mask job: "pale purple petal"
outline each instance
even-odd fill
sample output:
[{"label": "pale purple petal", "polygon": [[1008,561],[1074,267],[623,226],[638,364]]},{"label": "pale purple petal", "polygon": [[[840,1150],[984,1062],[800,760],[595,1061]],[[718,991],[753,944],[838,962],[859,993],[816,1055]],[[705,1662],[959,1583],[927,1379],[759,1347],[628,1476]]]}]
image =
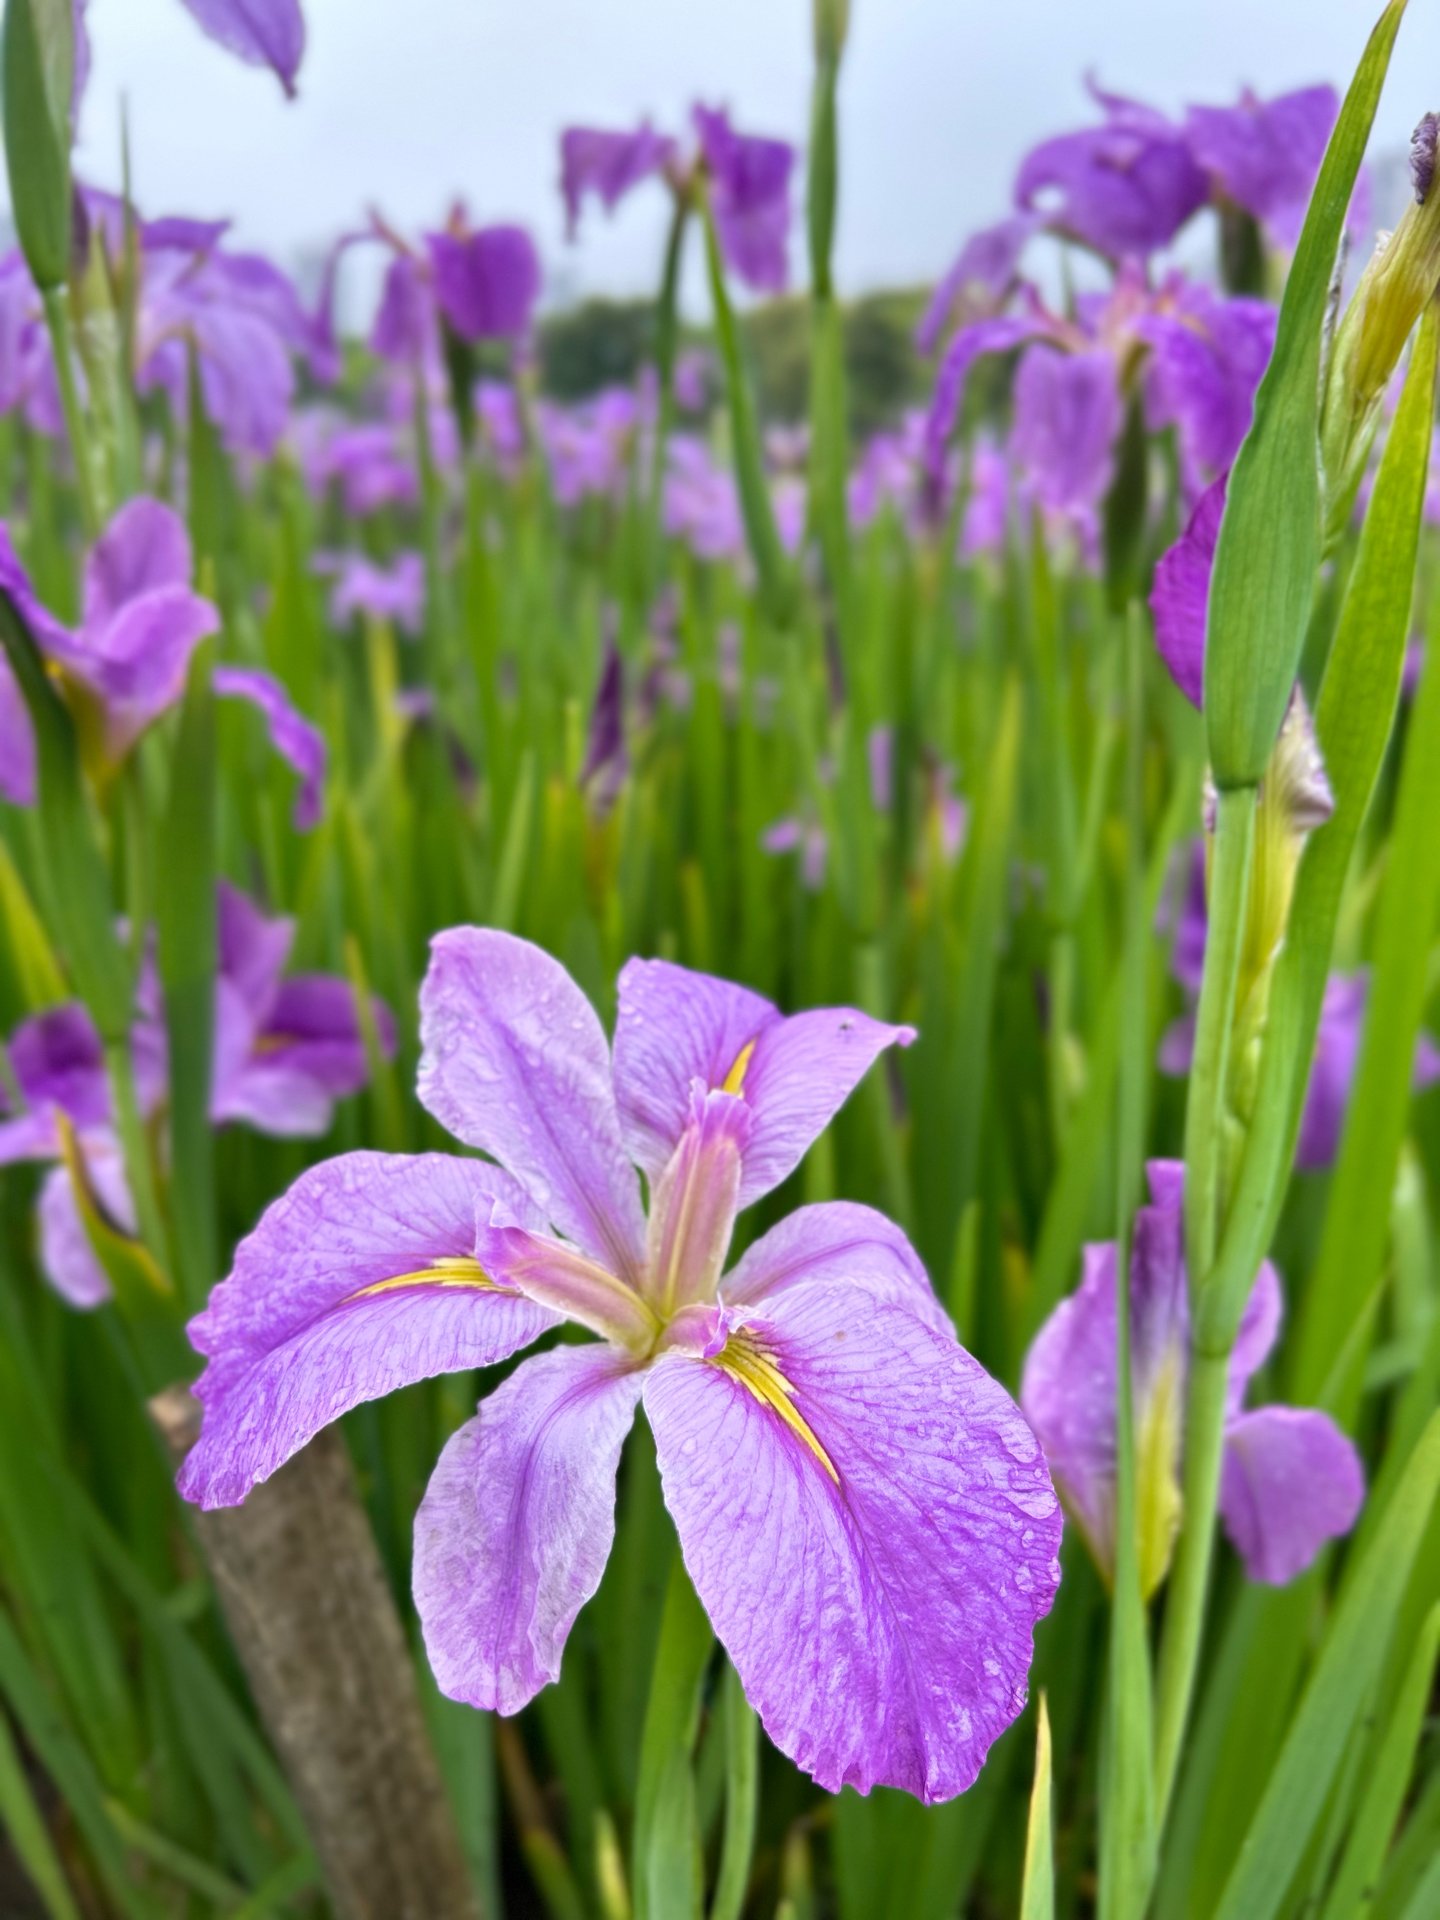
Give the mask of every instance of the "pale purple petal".
[{"label": "pale purple petal", "polygon": [[945,449],[959,417],[966,379],[972,364],[981,354],[1007,352],[1050,330],[1041,318],[1030,316],[1000,316],[983,319],[961,328],[951,339],[940,362],[925,423],[923,460],[932,491],[937,493],[943,481]]},{"label": "pale purple petal", "polygon": [[1227,1417],[1233,1418],[1239,1414],[1250,1380],[1270,1356],[1279,1337],[1284,1308],[1283,1293],[1278,1272],[1271,1261],[1265,1259],[1261,1265],[1241,1319],[1229,1361],[1227,1385]]},{"label": "pale purple petal", "polygon": [[1042,223],[1038,216],[1022,212],[972,235],[952,266],[937,285],[914,336],[917,350],[926,355],[933,351],[958,301],[985,303],[999,302],[1013,284],[1024,247]]},{"label": "pale purple petal", "polygon": [[877,1298],[906,1306],[942,1337],[953,1337],[953,1326],[918,1257],[902,1230],[881,1213],[857,1203],[838,1201],[800,1207],[750,1246],[721,1284],[721,1297],[728,1306],[759,1305],[791,1287],[843,1279],[872,1292]]},{"label": "pale purple petal", "polygon": [[83,620],[86,629],[96,633],[139,596],[161,589],[190,586],[192,571],[191,545],[184,523],[172,509],[156,499],[141,496],[121,507],[87,556],[84,569]]},{"label": "pale purple petal", "polygon": [[402,633],[412,636],[418,634],[423,620],[425,585],[423,561],[417,551],[398,552],[390,566],[379,565],[361,554],[349,553],[341,560],[329,603],[330,618],[335,625],[345,627],[358,614],[394,621]]},{"label": "pale purple petal", "polygon": [[1208,198],[1208,179],[1191,155],[1182,132],[1153,111],[1116,97],[1097,94],[1107,113],[1108,125],[1050,139],[1031,151],[1021,164],[1014,187],[1017,206],[1043,212],[1049,225],[1116,261],[1131,256],[1143,258],[1166,245]]},{"label": "pale purple petal", "polygon": [[75,645],[55,657],[98,697],[104,710],[105,751],[112,763],[122,758],[142,732],[183,697],[191,657],[201,641],[218,630],[220,622],[216,607],[184,586],[170,586],[143,593],[120,608],[113,618],[97,628],[83,627]]},{"label": "pale purple petal", "polygon": [[1157,647],[1178,688],[1198,709],[1202,705],[1206,625],[1209,583],[1224,506],[1227,475],[1205,488],[1180,539],[1162,557],[1156,567],[1150,601]]},{"label": "pale purple petal", "polygon": [[551,1234],[532,1230],[525,1222],[516,1222],[501,1202],[477,1222],[476,1255],[488,1274],[498,1282],[636,1355],[650,1351],[660,1330],[660,1321],[632,1287],[615,1276],[608,1267]]},{"label": "pale purple petal", "polygon": [[244,699],[257,708],[264,717],[273,749],[297,771],[301,782],[294,804],[293,821],[296,831],[310,831],[320,820],[328,751],[323,734],[294,707],[286,691],[274,677],[259,670],[222,666],[214,671],[214,690],[219,695]]},{"label": "pale purple petal", "polygon": [[273,1002],[295,937],[295,921],[287,916],[269,918],[250,898],[222,878],[217,886],[217,956],[219,973],[233,984],[258,1021],[267,1013]]},{"label": "pale purple petal", "polygon": [[[59,1165],[46,1174],[37,1202],[41,1268],[49,1282],[66,1303],[82,1311],[103,1305],[112,1295],[111,1283],[97,1257],[85,1227],[68,1168]],[[111,1223],[129,1235],[135,1232],[136,1220],[118,1141],[105,1130],[95,1130],[81,1138],[80,1146],[92,1191]]]},{"label": "pale purple petal", "polygon": [[1023,1707],[1035,1622],[1048,1611],[1058,1577],[1060,1511],[1037,1443],[1013,1402],[952,1339],[942,1339],[906,1308],[843,1282],[823,1282],[773,1295],[740,1336],[759,1341],[794,1393],[790,1403],[823,1449],[837,1477],[791,1427],[718,1362],[666,1354],[652,1367],[644,1388],[664,1489],[690,1577],[772,1741],[824,1787],[894,1785],[927,1802],[949,1798],[971,1785],[990,1745]]},{"label": "pale purple petal", "polygon": [[1030,346],[1019,363],[1014,386],[1014,419],[1008,450],[1012,459],[1029,472],[1040,502],[1057,511],[1095,506],[1108,488],[1113,466],[1112,449],[1120,429],[1123,412],[1114,357],[1108,350],[1069,355],[1044,342]]},{"label": "pale purple petal", "polygon": [[1272,1585],[1285,1585],[1308,1567],[1326,1540],[1348,1533],[1358,1514],[1365,1492],[1362,1466],[1356,1448],[1327,1415],[1314,1409],[1272,1406],[1239,1416],[1227,1429],[1219,1498],[1220,1512],[1250,1579]]},{"label": "pale purple petal", "polygon": [[433,348],[435,321],[434,290],[420,262],[412,254],[397,254],[388,267],[369,341],[370,350],[382,359],[407,367],[421,360]]},{"label": "pale purple petal", "polygon": [[442,1692],[476,1707],[512,1715],[559,1675],[564,1645],[577,1613],[597,1589],[613,1542],[617,1467],[640,1392],[641,1376],[608,1346],[563,1346],[525,1361],[448,1442],[432,1476],[415,1523],[413,1590],[433,1674]]},{"label": "pale purple petal", "polygon": [[[320,1429],[350,1407],[423,1378],[498,1362],[555,1324],[555,1316],[515,1295],[491,1289],[460,1267],[432,1276],[437,1262],[474,1260],[477,1213],[487,1216],[496,1199],[533,1219],[520,1188],[502,1170],[471,1159],[432,1154],[411,1157],[358,1151],[308,1169],[237,1248],[232,1271],[188,1329],[192,1343],[209,1361],[195,1389],[205,1406],[203,1432],[180,1474],[181,1492],[204,1507],[237,1504]],[[412,1275],[414,1284],[384,1285]]]},{"label": "pale purple petal", "polygon": [[593,193],[609,213],[636,184],[662,171],[674,151],[674,141],[656,134],[646,122],[632,132],[617,132],[579,126],[566,128],[561,135],[561,190],[566,205],[568,235],[574,236],[584,198]]},{"label": "pale purple petal", "polygon": [[1267,302],[1248,298],[1219,299],[1209,288],[1185,282],[1170,305],[1163,305],[1135,321],[1135,332],[1151,345],[1151,357],[1146,376],[1147,423],[1153,431],[1173,423],[1178,427],[1186,474],[1202,470],[1207,480],[1229,469],[1250,424],[1255,393],[1273,350],[1277,313]]},{"label": "pale purple petal", "polygon": [[1310,196],[1340,104],[1334,87],[1322,85],[1292,92],[1264,103],[1247,88],[1234,108],[1191,107],[1186,114],[1185,131],[1192,155],[1214,178],[1227,198],[1267,225],[1283,240],[1293,238]]},{"label": "pale purple petal", "polygon": [[908,1045],[916,1036],[913,1028],[886,1024],[850,1008],[817,1009],[787,1017],[760,996],[743,987],[658,960],[631,959],[620,973],[615,1041],[615,1083],[628,1151],[653,1181],[665,1167],[689,1118],[692,1080],[708,1089],[738,1090],[753,1113],[753,1126],[745,1155],[738,1205],[749,1206],[791,1173],[880,1053],[893,1044]]},{"label": "pale purple petal", "polygon": [[269,67],[279,78],[288,97],[294,97],[296,76],[305,50],[305,28],[299,0],[181,0],[205,33],[247,64]]},{"label": "pale purple petal", "polygon": [[717,236],[727,265],[754,290],[772,293],[783,292],[788,277],[787,242],[790,217],[789,184],[795,157],[794,148],[786,141],[738,135],[731,127],[727,113],[696,105],[692,115],[710,179],[710,197]]},{"label": "pale purple petal", "polygon": [[1167,1025],[1161,1037],[1157,1055],[1157,1064],[1161,1072],[1170,1077],[1180,1078],[1188,1075],[1192,1063],[1195,1038],[1196,1017],[1193,1012],[1179,1016]]},{"label": "pale purple petal", "polygon": [[427,236],[436,297],[446,319],[457,334],[469,341],[493,338],[513,338],[526,332],[540,285],[539,261],[532,239],[522,227],[505,225],[486,228],[467,235],[440,233]]},{"label": "pale purple petal", "polygon": [[422,1103],[459,1139],[490,1154],[513,1172],[552,1226],[627,1280],[640,1273],[645,1232],[638,1182],[625,1150],[604,1032],[592,1006],[559,962],[529,942],[496,930],[458,927],[436,935],[420,997],[423,1054],[417,1086]]}]

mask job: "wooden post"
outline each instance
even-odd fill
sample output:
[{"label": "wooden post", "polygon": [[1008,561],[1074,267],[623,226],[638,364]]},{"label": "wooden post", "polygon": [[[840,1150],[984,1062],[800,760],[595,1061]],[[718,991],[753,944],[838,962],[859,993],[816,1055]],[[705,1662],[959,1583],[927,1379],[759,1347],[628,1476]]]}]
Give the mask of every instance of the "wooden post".
[{"label": "wooden post", "polygon": [[[196,1529],[233,1642],[308,1829],[337,1920],[483,1920],[427,1727],[407,1644],[340,1433],[329,1427],[235,1508],[195,1512]],[[172,1387],[150,1401],[151,1412],[178,1465],[198,1437],[201,1408],[187,1387]]]}]

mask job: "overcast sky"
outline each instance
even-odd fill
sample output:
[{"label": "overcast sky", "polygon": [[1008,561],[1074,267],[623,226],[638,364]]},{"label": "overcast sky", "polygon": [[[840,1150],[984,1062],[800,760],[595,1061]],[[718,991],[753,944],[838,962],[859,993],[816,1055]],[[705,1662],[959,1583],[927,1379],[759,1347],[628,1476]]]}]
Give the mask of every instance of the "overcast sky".
[{"label": "overcast sky", "polygon": [[[117,185],[121,96],[128,101],[136,196],[146,214],[234,215],[237,237],[292,265],[375,204],[407,229],[434,223],[457,192],[478,219],[519,218],[542,245],[550,295],[649,292],[657,276],[665,215],[661,190],[647,186],[613,219],[588,218],[579,245],[567,246],[556,187],[558,130],[571,121],[625,126],[647,112],[661,128],[679,129],[694,97],[728,104],[744,129],[804,138],[810,57],[808,0],[305,0],[310,37],[297,102],[287,104],[270,74],[242,66],[203,38],[178,0],[89,0],[94,66],[82,120],[80,165],[90,179]],[[1004,212],[1017,160],[1037,138],[1094,119],[1083,75],[1175,111],[1188,101],[1230,101],[1245,82],[1266,94],[1325,78],[1344,85],[1379,6],[1375,0],[946,0],[855,0],[843,82],[839,277],[848,291],[933,278],[969,231]],[[1402,145],[1422,111],[1440,104],[1440,7],[1422,7],[1405,20],[1376,132],[1378,150]]]}]

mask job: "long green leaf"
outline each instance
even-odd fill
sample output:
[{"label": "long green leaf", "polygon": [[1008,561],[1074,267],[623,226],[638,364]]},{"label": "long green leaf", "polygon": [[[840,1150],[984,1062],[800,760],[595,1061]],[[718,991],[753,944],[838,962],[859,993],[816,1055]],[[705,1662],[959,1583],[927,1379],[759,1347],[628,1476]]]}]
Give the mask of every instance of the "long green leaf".
[{"label": "long green leaf", "polygon": [[1385,1656],[1396,1613],[1440,1487],[1440,1413],[1436,1413],[1421,1436],[1383,1520],[1360,1561],[1348,1577],[1313,1672],[1222,1897],[1216,1920],[1271,1920],[1279,1911],[1321,1814],[1357,1716]]},{"label": "long green leaf", "polygon": [[759,1724],[734,1667],[726,1663],[724,1683],[724,1703],[726,1754],[726,1795],[724,1837],[717,1883],[710,1911],[710,1920],[740,1920],[748,1887],[755,1838],[759,1765]]},{"label": "long green leaf", "polygon": [[1042,1690],[1038,1698],[1035,1770],[1028,1815],[1021,1906],[1021,1920],[1053,1920],[1055,1905],[1053,1843],[1051,1735],[1046,1696]]},{"label": "long green leaf", "polygon": [[1374,1888],[1404,1802],[1434,1678],[1437,1649],[1440,1645],[1440,1607],[1438,1603],[1425,1619],[1386,1729],[1375,1749],[1367,1783],[1331,1893],[1323,1911],[1323,1920],[1354,1920],[1363,1910],[1368,1890]]},{"label": "long green leaf", "polygon": [[634,1827],[632,1880],[636,1920],[689,1920],[700,1898],[700,1868],[691,1759],[699,1721],[701,1684],[714,1642],[713,1629],[695,1593],[677,1549],[674,1556],[661,1625],[642,1740]]},{"label": "long green leaf", "polygon": [[79,1910],[26,1777],[4,1713],[0,1711],[0,1822],[15,1854],[40,1895],[52,1920],[80,1920]]},{"label": "long green leaf", "polygon": [[1298,669],[1320,557],[1321,483],[1318,460],[1319,388],[1323,325],[1337,249],[1406,0],[1391,0],[1370,37],[1331,137],[1287,280],[1271,360],[1257,393],[1251,425],[1233,466],[1210,587],[1204,701],[1212,768],[1219,788],[1259,784],[1278,733]]}]

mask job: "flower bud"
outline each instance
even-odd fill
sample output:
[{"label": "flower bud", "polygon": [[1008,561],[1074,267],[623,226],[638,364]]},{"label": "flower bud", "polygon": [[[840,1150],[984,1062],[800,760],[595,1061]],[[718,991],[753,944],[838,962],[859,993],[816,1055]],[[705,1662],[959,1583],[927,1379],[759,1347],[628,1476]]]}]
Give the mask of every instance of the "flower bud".
[{"label": "flower bud", "polygon": [[33,279],[43,293],[64,285],[70,264],[71,196],[69,162],[71,105],[74,75],[74,26],[71,0],[6,0],[3,30],[3,111],[5,151],[16,231]]},{"label": "flower bud", "polygon": [[813,15],[814,46],[817,63],[823,64],[838,63],[847,38],[849,21],[849,0],[814,0]]},{"label": "flower bud", "polygon": [[1383,396],[1412,329],[1440,282],[1440,193],[1432,193],[1440,125],[1440,116],[1427,112],[1412,136],[1410,164],[1414,196],[1393,233],[1381,238],[1335,335],[1326,374],[1321,428],[1326,546],[1332,546],[1348,522],[1380,416]]}]

